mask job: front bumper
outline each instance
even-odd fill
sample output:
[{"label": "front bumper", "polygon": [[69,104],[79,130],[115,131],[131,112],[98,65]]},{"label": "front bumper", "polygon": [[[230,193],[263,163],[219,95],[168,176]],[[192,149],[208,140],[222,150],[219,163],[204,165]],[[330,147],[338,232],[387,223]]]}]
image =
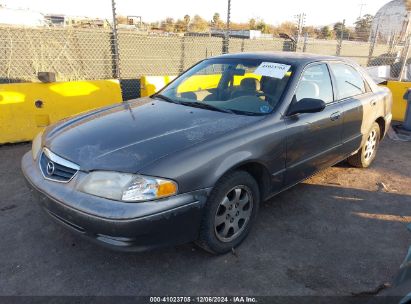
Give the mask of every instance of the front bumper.
[{"label": "front bumper", "polygon": [[79,234],[110,248],[126,251],[142,251],[159,247],[186,243],[197,239],[203,209],[209,190],[207,189],[179,195],[165,199],[151,202],[139,203],[123,203],[93,196],[77,191],[75,186],[85,173],[79,172],[72,181],[66,184],[58,183],[44,179],[37,163],[32,160],[31,152],[27,152],[22,159],[22,171],[32,192],[37,196],[40,204],[53,219]]}]

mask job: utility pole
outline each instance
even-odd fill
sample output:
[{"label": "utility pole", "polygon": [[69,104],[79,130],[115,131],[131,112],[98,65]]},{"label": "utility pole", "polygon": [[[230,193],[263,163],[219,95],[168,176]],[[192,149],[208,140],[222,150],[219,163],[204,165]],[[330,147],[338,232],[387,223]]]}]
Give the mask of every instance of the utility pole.
[{"label": "utility pole", "polygon": [[113,47],[114,63],[113,72],[114,76],[116,79],[120,79],[120,62],[119,58],[118,37],[117,22],[116,5],[115,0],[112,0],[112,8],[113,22],[112,31]]},{"label": "utility pole", "polygon": [[341,24],[340,33],[339,41],[337,47],[337,51],[336,55],[339,56],[341,55],[342,46],[344,35],[345,27],[345,23],[346,21],[345,18]]},{"label": "utility pole", "polygon": [[362,14],[363,10],[364,7],[368,5],[367,4],[363,2],[359,4],[360,10],[359,18],[362,18]]},{"label": "utility pole", "polygon": [[293,17],[295,17],[297,21],[297,35],[296,42],[297,46],[296,49],[297,49],[301,39],[303,31],[305,24],[306,19],[306,15],[305,13],[301,13]]},{"label": "utility pole", "polygon": [[231,10],[231,0],[228,0],[227,18],[227,20],[225,36],[223,44],[223,54],[225,54],[229,52],[229,40],[230,28]]}]

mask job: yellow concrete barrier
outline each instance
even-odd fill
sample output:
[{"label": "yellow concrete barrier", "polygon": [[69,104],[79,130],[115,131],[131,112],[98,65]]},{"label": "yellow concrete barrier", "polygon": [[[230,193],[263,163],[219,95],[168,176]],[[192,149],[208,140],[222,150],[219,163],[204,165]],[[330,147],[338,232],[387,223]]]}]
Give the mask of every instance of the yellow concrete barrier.
[{"label": "yellow concrete barrier", "polygon": [[403,97],[406,92],[410,87],[411,89],[411,82],[388,81],[386,86],[392,91],[393,97],[393,106],[392,108],[393,120],[400,121],[404,121],[405,117],[406,108],[407,104]]},{"label": "yellow concrete barrier", "polygon": [[176,76],[142,76],[140,80],[140,95],[141,97],[145,97],[150,96],[157,92],[165,86],[170,82],[176,78]]},{"label": "yellow concrete barrier", "polygon": [[108,105],[121,102],[122,99],[120,86],[118,80],[98,80],[94,81],[83,81],[67,82],[45,83],[28,83],[6,84],[0,85],[0,143],[8,143],[32,140],[35,135],[41,130],[48,125],[64,118],[97,108]]}]

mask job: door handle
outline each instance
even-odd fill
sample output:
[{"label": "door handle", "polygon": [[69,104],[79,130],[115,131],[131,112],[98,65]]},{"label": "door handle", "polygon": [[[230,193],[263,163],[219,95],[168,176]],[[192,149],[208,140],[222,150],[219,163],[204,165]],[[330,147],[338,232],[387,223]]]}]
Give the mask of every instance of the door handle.
[{"label": "door handle", "polygon": [[371,106],[376,106],[377,105],[377,101],[375,100],[373,100],[370,102]]},{"label": "door handle", "polygon": [[331,121],[335,121],[338,120],[341,116],[341,112],[336,112],[332,114],[331,115],[330,117]]}]

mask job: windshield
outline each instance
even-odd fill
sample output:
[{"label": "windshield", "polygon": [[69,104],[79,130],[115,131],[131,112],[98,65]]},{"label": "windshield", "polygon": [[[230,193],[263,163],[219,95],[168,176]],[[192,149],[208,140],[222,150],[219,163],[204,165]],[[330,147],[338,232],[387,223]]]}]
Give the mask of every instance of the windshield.
[{"label": "windshield", "polygon": [[156,95],[168,101],[195,107],[206,108],[212,110],[248,115],[266,115],[272,112],[280,101],[285,91],[293,70],[291,65],[262,61],[264,60],[228,59],[210,59],[202,62],[190,69]]}]

